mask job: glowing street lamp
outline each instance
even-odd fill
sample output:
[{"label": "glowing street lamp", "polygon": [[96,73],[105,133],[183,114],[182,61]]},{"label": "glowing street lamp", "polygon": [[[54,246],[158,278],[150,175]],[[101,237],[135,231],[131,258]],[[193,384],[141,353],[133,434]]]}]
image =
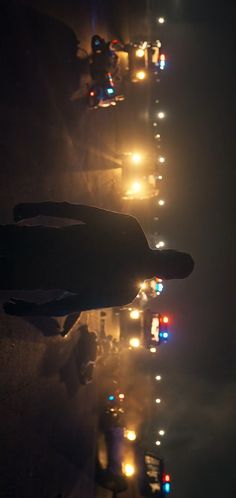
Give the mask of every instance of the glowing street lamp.
[{"label": "glowing street lamp", "polygon": [[162,445],[161,444],[161,441],[157,440],[155,444],[158,446]]},{"label": "glowing street lamp", "polygon": [[160,134],[158,134],[160,133],[156,134],[154,138],[159,140],[160,138]]},{"label": "glowing street lamp", "polygon": [[154,378],[158,381],[160,381],[162,379],[161,375],[158,375]]},{"label": "glowing street lamp", "polygon": [[164,119],[165,117],[165,113],[163,111],[159,111],[161,112],[158,112],[157,117],[160,119]]},{"label": "glowing street lamp", "polygon": [[165,18],[161,16],[161,18],[160,16],[157,20],[159,24],[164,24],[165,22]]},{"label": "glowing street lamp", "polygon": [[158,433],[160,436],[164,436],[165,435],[165,431],[161,429],[161,430],[158,431]]},{"label": "glowing street lamp", "polygon": [[157,122],[153,122],[153,126],[156,127],[157,126]]},{"label": "glowing street lamp", "polygon": [[157,179],[160,180],[164,179],[163,178],[163,176],[162,175],[158,175]]},{"label": "glowing street lamp", "polygon": [[165,202],[163,199],[160,199],[158,202],[159,205],[162,206],[166,203]]},{"label": "glowing street lamp", "polygon": [[160,156],[158,160],[159,160],[160,163],[164,163],[165,162],[165,158],[162,156]]},{"label": "glowing street lamp", "polygon": [[158,404],[162,403],[161,402],[161,399],[160,398],[156,398],[155,402]]}]

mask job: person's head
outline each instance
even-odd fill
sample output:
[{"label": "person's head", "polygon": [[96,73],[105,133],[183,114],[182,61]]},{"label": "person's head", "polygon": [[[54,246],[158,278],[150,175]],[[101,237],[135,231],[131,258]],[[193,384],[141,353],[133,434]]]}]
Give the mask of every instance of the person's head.
[{"label": "person's head", "polygon": [[189,276],[193,270],[194,266],[194,262],[191,256],[187,253],[169,249],[170,250],[162,250],[152,251],[153,255],[152,267],[154,271],[153,275],[156,275],[161,278],[166,279],[180,279],[185,278]]}]

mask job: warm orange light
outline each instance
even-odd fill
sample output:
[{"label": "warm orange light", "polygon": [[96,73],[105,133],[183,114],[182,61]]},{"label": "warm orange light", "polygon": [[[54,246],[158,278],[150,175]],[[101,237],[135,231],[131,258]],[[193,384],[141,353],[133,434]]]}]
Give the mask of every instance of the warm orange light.
[{"label": "warm orange light", "polygon": [[166,474],[164,477],[164,482],[170,482],[170,475]]},{"label": "warm orange light", "polygon": [[125,397],[126,396],[122,393],[119,394],[119,399],[122,399],[122,401]]},{"label": "warm orange light", "polygon": [[163,318],[163,322],[166,323],[168,323],[169,320],[167,316],[164,316]]}]

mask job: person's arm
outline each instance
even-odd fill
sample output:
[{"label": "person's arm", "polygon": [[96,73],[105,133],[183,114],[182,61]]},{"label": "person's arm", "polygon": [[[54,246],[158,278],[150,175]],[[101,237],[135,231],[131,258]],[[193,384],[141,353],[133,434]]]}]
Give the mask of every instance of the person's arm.
[{"label": "person's arm", "polygon": [[66,202],[49,202],[31,203],[21,203],[16,205],[13,210],[14,220],[17,222],[29,218],[41,215],[42,216],[46,216],[79,220],[86,223],[100,223],[105,224],[111,222],[115,218],[121,217],[125,220],[129,216],[88,205],[73,204]]},{"label": "person's arm", "polygon": [[5,313],[16,316],[64,316],[68,314],[80,311],[79,304],[80,306],[80,300],[78,295],[72,295],[59,299],[39,304],[18,299],[13,299],[3,304],[3,306]]}]

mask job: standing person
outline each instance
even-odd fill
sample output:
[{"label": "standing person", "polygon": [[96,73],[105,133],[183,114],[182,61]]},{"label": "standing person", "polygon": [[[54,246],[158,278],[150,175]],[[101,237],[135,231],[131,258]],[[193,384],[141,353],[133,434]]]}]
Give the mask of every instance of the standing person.
[{"label": "standing person", "polygon": [[0,227],[0,289],[11,290],[45,290],[60,289],[68,294],[61,299],[39,304],[14,299],[4,304],[5,313],[15,315],[32,315],[59,316],[90,309],[118,306],[122,306],[133,301],[137,294],[137,283],[157,275],[162,279],[185,278],[192,272],[194,264],[190,255],[172,250],[151,250],[138,220],[132,216],[85,205],[76,205],[65,202],[43,202],[41,203],[24,203],[16,205],[14,209],[14,218],[16,222],[39,215],[78,220],[83,223],[63,227],[8,225]]}]

